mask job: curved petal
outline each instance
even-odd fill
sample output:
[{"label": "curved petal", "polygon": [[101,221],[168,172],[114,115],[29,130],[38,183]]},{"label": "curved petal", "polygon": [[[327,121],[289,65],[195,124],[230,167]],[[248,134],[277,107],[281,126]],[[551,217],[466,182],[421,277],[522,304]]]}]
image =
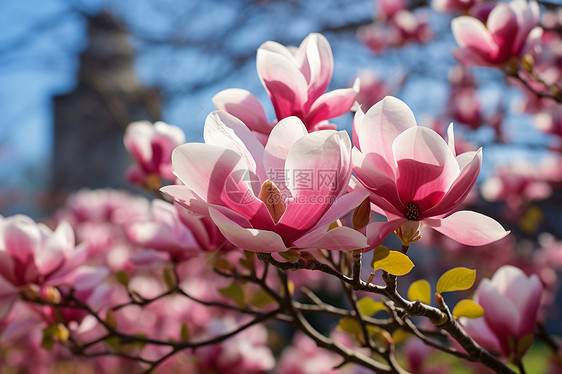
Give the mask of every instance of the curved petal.
[{"label": "curved petal", "polygon": [[224,90],[215,95],[211,100],[217,109],[226,111],[238,118],[252,130],[268,135],[272,127],[267,118],[266,114],[262,105],[255,95],[246,90],[234,88]]},{"label": "curved petal", "polygon": [[459,165],[444,139],[433,130],[422,127],[414,127],[405,131],[396,138],[392,146],[397,166],[396,184],[401,201],[406,205],[415,201],[421,213],[437,204],[449,189],[459,174]]},{"label": "curved petal", "polygon": [[398,195],[396,185],[393,179],[382,173],[373,166],[355,146],[352,150],[352,168],[353,172],[362,185],[371,192],[371,201],[380,208],[397,216],[402,215],[402,211],[404,207]]},{"label": "curved petal", "polygon": [[[200,198],[208,203],[226,207],[242,215],[248,219],[262,222],[268,225],[273,225],[273,221],[263,202],[256,197],[261,186],[259,179],[252,172],[247,170],[245,164],[240,155],[231,150],[207,144],[195,143],[187,143],[176,148],[171,156],[175,172],[179,179]],[[173,194],[178,191],[183,195],[187,195],[177,188],[165,188],[164,191],[176,198]]]},{"label": "curved petal", "polygon": [[298,139],[308,134],[306,127],[298,117],[291,116],[283,119],[276,124],[272,131],[265,147],[264,158],[264,168],[269,179],[274,182],[281,192],[287,196],[291,196],[286,185],[286,176],[285,161],[290,150]]},{"label": "curved petal", "polygon": [[273,47],[279,43],[266,42],[257,50],[257,66],[258,74],[271,99],[278,120],[293,115],[297,115],[302,113],[304,104],[307,100],[307,91],[308,85],[305,78],[297,66],[293,57],[289,58],[286,54],[282,54],[278,53],[279,47]]},{"label": "curved petal", "polygon": [[71,254],[74,247],[74,233],[70,225],[66,222],[61,222],[57,228],[47,240],[43,248],[37,255],[35,259],[35,263],[39,272],[44,275],[47,275],[57,269],[61,265],[65,258],[67,256]]},{"label": "curved petal", "polygon": [[441,200],[438,204],[422,213],[421,218],[441,215],[452,211],[463,201],[470,192],[476,181],[481,167],[482,159],[482,152],[480,148],[477,152],[466,152],[458,156],[457,157],[457,161],[462,169],[459,175]]},{"label": "curved petal", "polygon": [[392,145],[397,136],[409,128],[418,127],[415,118],[410,108],[402,101],[392,96],[388,96],[370,108],[362,119],[361,124],[356,126],[356,130],[360,148],[362,152],[375,168],[379,170],[388,176],[394,179],[394,156],[392,150]]},{"label": "curved petal", "polygon": [[469,319],[462,316],[459,320],[464,329],[478,344],[482,345],[485,349],[501,352],[501,347],[497,337],[490,329],[486,323],[484,318],[482,317],[475,319]]},{"label": "curved petal", "polygon": [[330,45],[328,41],[322,34],[316,33],[312,33],[307,36],[300,45],[295,57],[301,71],[308,83],[308,102],[311,104],[326,91],[331,79],[333,70],[333,57]]},{"label": "curved petal", "polygon": [[364,235],[354,229],[347,227],[337,227],[324,233],[320,238],[312,242],[307,242],[305,237],[294,242],[295,247],[302,248],[316,249],[317,248],[331,250],[353,250],[367,247],[367,241]]},{"label": "curved petal", "polygon": [[367,225],[366,232],[367,240],[369,249],[373,249],[379,245],[383,242],[385,238],[407,221],[407,219],[403,218],[399,218],[386,222],[374,222]]},{"label": "curved petal", "polygon": [[261,230],[250,228],[244,228],[228,218],[216,209],[210,208],[209,210],[210,216],[226,239],[236,246],[248,251],[269,253],[274,252],[283,252],[288,249],[283,242],[282,238],[274,232],[265,230]]},{"label": "curved petal", "polygon": [[476,292],[478,296],[477,302],[481,305],[485,312],[484,317],[486,323],[494,333],[498,339],[504,354],[509,355],[510,351],[508,341],[509,337],[516,338],[521,321],[520,317],[511,301],[496,290],[487,279],[482,279]]},{"label": "curved petal", "polygon": [[497,221],[489,217],[479,213],[471,211],[458,211],[447,217],[442,219],[424,219],[423,222],[437,231],[462,244],[473,246],[479,246],[489,244],[503,238],[509,234]]},{"label": "curved petal", "polygon": [[229,113],[222,111],[214,111],[207,116],[204,128],[204,135],[205,143],[230,149],[240,155],[247,165],[247,169],[257,174],[261,181],[265,181],[265,172],[263,169],[263,159],[264,147],[243,122]]},{"label": "curved petal", "polygon": [[487,27],[494,41],[498,47],[499,56],[493,56],[502,60],[507,59],[512,56],[512,50],[518,31],[518,25],[515,12],[511,8],[511,7],[504,3],[499,3],[491,12],[487,21]]},{"label": "curved petal", "polygon": [[23,264],[30,265],[34,258],[38,253],[41,247],[43,238],[38,225],[29,217],[22,215],[15,215],[4,220],[1,228],[0,237],[3,242],[4,249],[6,253],[22,262]]},{"label": "curved petal", "polygon": [[311,133],[299,139],[290,150],[287,156],[285,167],[290,179],[287,183],[293,197],[287,200],[285,213],[279,222],[287,226],[307,231],[314,226],[339,195],[346,190],[351,175],[350,158],[349,154],[351,145],[349,137],[345,131],[339,132],[326,130]]},{"label": "curved petal", "polygon": [[315,100],[306,116],[306,120],[307,124],[312,125],[322,121],[337,117],[349,112],[355,101],[357,93],[357,91],[352,88],[345,89],[338,89],[322,95]]},{"label": "curved petal", "polygon": [[496,56],[498,52],[498,47],[495,43],[490,33],[486,28],[483,23],[475,18],[468,16],[462,16],[453,19],[451,25],[454,37],[460,47],[467,47],[484,59],[489,61],[492,56]]}]

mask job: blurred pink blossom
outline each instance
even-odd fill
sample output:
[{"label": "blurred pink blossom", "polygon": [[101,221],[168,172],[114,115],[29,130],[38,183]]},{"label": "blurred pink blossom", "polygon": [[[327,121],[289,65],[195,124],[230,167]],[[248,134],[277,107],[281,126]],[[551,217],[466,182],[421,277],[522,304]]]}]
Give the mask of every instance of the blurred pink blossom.
[{"label": "blurred pink blossom", "polygon": [[29,286],[56,286],[67,283],[73,275],[74,271],[84,263],[87,253],[84,246],[75,247],[74,234],[70,225],[65,222],[60,223],[54,232],[44,225],[35,223],[31,218],[21,215],[14,216],[0,219],[0,318],[4,317],[18,297],[20,291]]},{"label": "blurred pink blossom", "polygon": [[[161,122],[156,122],[153,124],[145,121],[143,122],[133,122],[127,127],[124,138],[124,144],[128,151],[134,158],[135,164],[131,166],[127,172],[127,179],[132,183],[144,186],[158,185],[161,178],[172,181],[175,179],[172,171],[171,160],[171,154],[173,149],[177,146],[185,142],[185,136],[182,130],[178,127]],[[156,184],[152,179],[156,178]]]},{"label": "blurred pink blossom", "polygon": [[497,66],[505,64],[513,57],[519,57],[525,46],[529,33],[538,24],[540,11],[538,5],[535,1],[528,3],[523,0],[513,0],[508,3],[498,3],[490,13],[485,26],[480,20],[470,16],[463,16],[453,19],[452,24],[453,34],[460,48],[453,50],[453,54],[461,63],[485,66]]}]

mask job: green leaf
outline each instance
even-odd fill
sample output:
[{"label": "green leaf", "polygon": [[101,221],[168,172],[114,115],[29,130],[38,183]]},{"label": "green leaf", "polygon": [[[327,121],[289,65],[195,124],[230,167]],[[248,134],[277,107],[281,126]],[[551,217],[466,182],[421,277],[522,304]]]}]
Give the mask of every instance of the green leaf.
[{"label": "green leaf", "polygon": [[114,329],[117,327],[117,322],[113,313],[111,309],[108,309],[106,313],[105,320],[106,324],[110,327]]},{"label": "green leaf", "polygon": [[127,289],[129,282],[129,277],[126,271],[122,270],[121,270],[116,273],[116,275],[117,281],[122,285],[126,287]]},{"label": "green leaf", "polygon": [[373,259],[370,265],[376,270],[381,269],[393,275],[398,276],[404,275],[410,272],[415,265],[413,263],[405,254],[397,251],[389,251],[385,246],[380,246],[375,248],[373,254]]},{"label": "green leaf", "polygon": [[218,291],[225,297],[235,301],[238,306],[241,307],[245,306],[245,297],[243,288],[237,283],[235,282],[230,285],[224,288],[219,288]]},{"label": "green leaf", "polygon": [[524,355],[524,354],[532,344],[534,339],[534,335],[532,334],[528,334],[519,339],[517,345],[517,353],[520,357]]},{"label": "green leaf", "polygon": [[361,314],[367,316],[372,316],[376,313],[381,310],[386,310],[386,308],[382,302],[378,302],[369,297],[363,297],[357,302],[357,306]]},{"label": "green leaf", "polygon": [[260,289],[253,297],[250,303],[253,306],[260,308],[264,307],[270,304],[275,301],[272,296],[262,289]]},{"label": "green leaf", "polygon": [[182,341],[189,341],[190,335],[190,333],[188,325],[187,326],[186,322],[184,322],[181,324],[180,333],[180,337]]},{"label": "green leaf", "polygon": [[431,302],[431,288],[429,282],[425,280],[420,280],[413,282],[410,286],[408,290],[408,298],[412,301],[418,300],[423,303],[429,305]]},{"label": "green leaf", "polygon": [[241,265],[245,268],[249,270],[252,270],[254,267],[254,253],[249,251],[244,251],[244,253],[245,257],[240,259],[239,261]]},{"label": "green leaf", "polygon": [[212,265],[216,268],[220,270],[233,271],[235,268],[230,262],[223,258],[217,256],[212,259]]},{"label": "green leaf", "polygon": [[171,270],[169,268],[165,268],[163,272],[163,279],[168,288],[168,290],[172,291],[176,289],[176,283],[173,275]]},{"label": "green leaf", "polygon": [[453,316],[456,318],[464,317],[472,319],[478,318],[484,315],[484,311],[482,307],[478,304],[471,300],[466,299],[459,301],[456,305],[453,310]]},{"label": "green leaf", "polygon": [[476,276],[476,271],[474,270],[462,267],[458,267],[450,270],[444,273],[439,279],[436,287],[437,293],[449,292],[453,291],[466,290],[473,286]]}]

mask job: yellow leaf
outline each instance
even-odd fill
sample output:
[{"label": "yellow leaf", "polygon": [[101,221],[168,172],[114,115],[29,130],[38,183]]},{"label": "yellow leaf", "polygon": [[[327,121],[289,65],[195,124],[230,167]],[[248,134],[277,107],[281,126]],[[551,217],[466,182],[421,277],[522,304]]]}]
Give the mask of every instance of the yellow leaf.
[{"label": "yellow leaf", "polygon": [[414,266],[413,262],[403,253],[396,251],[389,251],[385,246],[380,246],[374,249],[373,258],[371,265],[375,270],[381,269],[395,276],[400,276],[409,273]]},{"label": "yellow leaf", "polygon": [[381,310],[386,310],[386,308],[382,302],[378,302],[369,297],[363,297],[357,302],[357,306],[361,314],[367,316],[372,316],[376,313]]},{"label": "yellow leaf", "polygon": [[456,305],[453,310],[453,315],[455,318],[464,317],[472,319],[480,317],[484,315],[484,311],[482,307],[478,304],[471,300],[466,299],[459,301]]},{"label": "yellow leaf", "polygon": [[182,341],[189,341],[190,335],[190,333],[188,325],[187,326],[186,322],[184,322],[181,324],[180,331],[180,337]]},{"label": "yellow leaf", "polygon": [[337,328],[354,336],[357,341],[362,344],[364,341],[362,333],[361,327],[358,322],[354,319],[348,317],[344,317],[340,319]]},{"label": "yellow leaf", "polygon": [[473,284],[475,280],[476,275],[476,271],[474,270],[462,267],[458,267],[450,270],[444,273],[439,279],[436,287],[437,293],[441,293],[446,292],[464,290],[469,289]]},{"label": "yellow leaf", "polygon": [[429,283],[425,280],[419,280],[414,282],[410,286],[408,290],[408,298],[412,301],[418,300],[425,304],[431,304],[431,288]]},{"label": "yellow leaf", "polygon": [[398,328],[392,334],[392,338],[394,343],[396,344],[400,344],[406,341],[411,335],[412,334],[402,329]]}]

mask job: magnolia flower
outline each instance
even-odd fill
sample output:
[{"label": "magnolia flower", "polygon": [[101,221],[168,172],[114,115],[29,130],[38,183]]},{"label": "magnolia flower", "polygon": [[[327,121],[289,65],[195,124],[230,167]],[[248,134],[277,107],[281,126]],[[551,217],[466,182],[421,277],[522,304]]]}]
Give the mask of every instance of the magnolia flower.
[{"label": "magnolia flower", "polygon": [[393,97],[387,97],[374,106],[364,115],[360,110],[356,114],[353,130],[355,147],[352,152],[353,171],[358,179],[371,193],[371,202],[378,206],[383,214],[388,218],[388,222],[375,222],[366,227],[370,247],[380,244],[387,235],[395,230],[406,246],[419,239],[422,223],[463,244],[472,245],[484,245],[500,239],[508,234],[498,222],[479,213],[468,211],[459,211],[444,217],[456,209],[468,194],[476,181],[480,169],[482,154],[481,150],[456,155],[455,151],[452,125],[448,129],[449,145],[433,130],[418,126],[412,112],[406,104]]},{"label": "magnolia flower", "polygon": [[351,174],[350,159],[350,141],[347,133],[328,130],[308,134],[305,125],[294,116],[280,121],[273,129],[265,147],[258,141],[241,121],[226,112],[217,111],[210,114],[205,123],[204,135],[206,144],[188,143],[175,149],[172,158],[175,173],[184,185],[167,186],[161,189],[178,203],[195,212],[210,217],[229,241],[240,248],[257,252],[282,252],[290,248],[360,249],[366,244],[365,237],[348,227],[340,227],[326,232],[329,225],[359,204],[368,194],[364,191],[358,190],[345,195]]},{"label": "magnolia flower", "polygon": [[[320,34],[309,34],[298,48],[284,46],[276,42],[268,41],[260,46],[257,53],[257,68],[260,79],[266,90],[272,102],[278,121],[291,116],[295,116],[301,119],[309,131],[314,131],[324,129],[335,129],[335,125],[329,124],[327,120],[347,113],[353,105],[357,91],[357,85],[352,88],[340,89],[325,93],[331,79],[333,71],[333,58],[331,48],[326,38]],[[226,111],[242,120],[250,129],[264,135],[268,135],[272,128],[258,99],[248,91],[239,89],[229,89],[221,92],[213,98],[213,102],[217,108]]]},{"label": "magnolia flower", "polygon": [[461,317],[461,322],[468,333],[480,344],[487,348],[495,350],[512,359],[520,358],[532,344],[539,305],[541,300],[542,288],[539,278],[535,275],[527,277],[523,271],[513,266],[506,265],[498,269],[491,280],[483,279],[477,288],[474,299],[484,310],[484,316],[475,320],[469,320]]},{"label": "magnolia flower", "polygon": [[174,180],[171,164],[171,152],[177,146],[185,142],[185,136],[182,130],[175,126],[169,125],[163,122],[157,122],[153,125],[145,121],[143,122],[133,122],[127,127],[124,138],[125,147],[135,160],[136,164],[131,166],[127,172],[127,178],[131,183],[140,184],[146,186],[160,185],[160,177],[169,180]]},{"label": "magnolia flower", "polygon": [[4,317],[17,298],[18,293],[27,287],[38,286],[54,286],[69,282],[80,285],[79,279],[88,280],[72,273],[85,261],[86,254],[85,247],[75,247],[74,233],[68,223],[62,222],[55,231],[51,231],[47,226],[35,223],[30,217],[20,215],[0,219],[0,318]]},{"label": "magnolia flower", "polygon": [[453,54],[461,63],[485,66],[495,66],[505,64],[512,58],[520,55],[531,31],[539,23],[539,7],[535,1],[528,3],[523,0],[514,0],[509,3],[499,3],[489,14],[486,25],[474,17],[466,16],[456,17],[452,22],[452,28],[454,36],[460,48],[453,50]]},{"label": "magnolia flower", "polygon": [[[152,203],[152,220],[150,221],[133,223],[126,231],[131,241],[143,247],[166,253],[171,260],[180,261],[196,256],[202,249],[193,232],[183,223],[174,205],[161,200],[154,200]],[[141,258],[146,256],[152,257],[149,252],[141,252]]]}]

